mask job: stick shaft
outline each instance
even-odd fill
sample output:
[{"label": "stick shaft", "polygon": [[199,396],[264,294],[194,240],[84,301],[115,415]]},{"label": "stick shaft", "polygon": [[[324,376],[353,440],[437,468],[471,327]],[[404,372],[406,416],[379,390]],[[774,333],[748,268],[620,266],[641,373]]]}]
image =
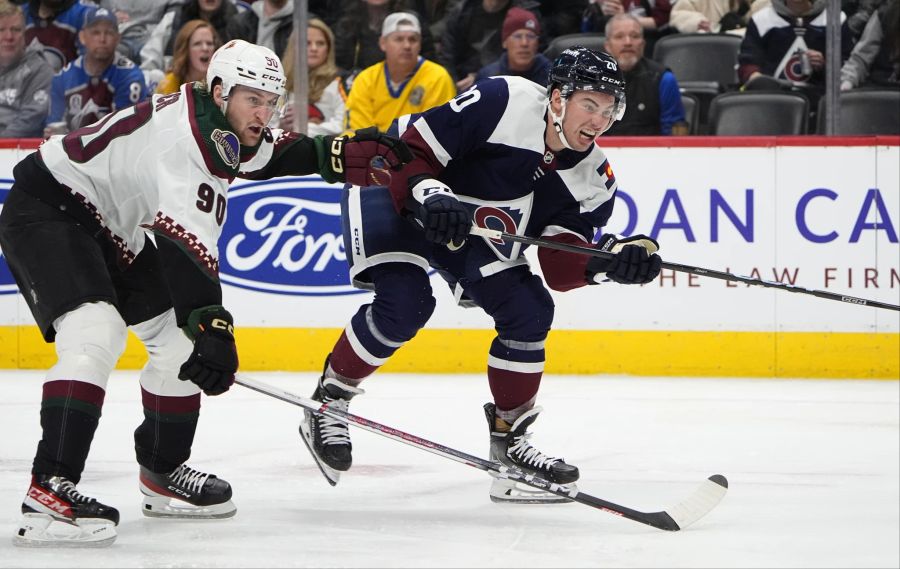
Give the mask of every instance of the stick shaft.
[{"label": "stick shaft", "polygon": [[[737,275],[731,273],[682,264],[663,261],[661,268],[733,282],[740,282],[748,285],[772,288],[789,292],[811,295],[824,299],[877,308],[900,311],[900,305],[896,305],[832,292],[805,288],[773,281]],[[507,240],[530,245],[608,259],[615,257],[615,254],[589,247],[574,245],[536,238],[511,234],[500,231],[477,227],[473,227],[471,234],[497,240]]]}]

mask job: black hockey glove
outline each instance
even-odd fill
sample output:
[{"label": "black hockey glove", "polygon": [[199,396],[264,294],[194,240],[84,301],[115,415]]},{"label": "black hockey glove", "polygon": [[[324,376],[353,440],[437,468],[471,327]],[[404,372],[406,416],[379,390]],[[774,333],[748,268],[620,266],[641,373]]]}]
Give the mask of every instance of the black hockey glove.
[{"label": "black hockey glove", "polygon": [[434,178],[426,177],[419,177],[410,181],[412,187],[405,207],[411,214],[414,224],[423,230],[426,240],[438,244],[446,245],[451,243],[457,248],[462,246],[472,227],[472,218],[470,212],[457,198],[449,187]]},{"label": "black hockey glove", "polygon": [[621,284],[645,284],[654,280],[660,272],[662,260],[656,252],[660,249],[658,243],[653,239],[644,235],[637,235],[620,239],[613,235],[608,234],[602,236],[598,245],[599,250],[615,253],[615,257],[611,259],[593,257],[588,261],[586,269],[588,280],[597,281],[604,277]]},{"label": "black hockey glove", "polygon": [[188,380],[196,384],[208,395],[217,395],[226,392],[234,382],[238,364],[238,358],[234,336],[233,319],[230,313],[221,306],[213,305],[193,310],[189,316],[187,324],[184,328],[185,332],[194,342],[193,350],[187,360],[181,367],[178,377],[182,380]]},{"label": "black hockey glove", "polygon": [[398,170],[413,159],[413,155],[405,143],[398,138],[381,132],[374,126],[358,130],[354,136],[322,137],[321,140],[327,145],[324,153],[320,153],[320,160],[324,157],[324,163],[320,161],[320,173],[327,182],[344,182],[360,186],[389,185],[391,180],[391,170]]}]

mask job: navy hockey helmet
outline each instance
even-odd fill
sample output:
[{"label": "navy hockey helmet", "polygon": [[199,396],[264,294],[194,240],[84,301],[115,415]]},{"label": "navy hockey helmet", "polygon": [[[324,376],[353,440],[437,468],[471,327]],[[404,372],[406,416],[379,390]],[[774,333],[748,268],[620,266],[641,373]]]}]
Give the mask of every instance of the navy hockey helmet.
[{"label": "navy hockey helmet", "polygon": [[612,95],[615,99],[614,120],[621,120],[625,111],[625,78],[615,58],[605,52],[580,46],[574,46],[565,50],[554,60],[549,73],[548,94],[555,88],[559,88],[562,98],[567,99],[577,90],[595,91]]}]

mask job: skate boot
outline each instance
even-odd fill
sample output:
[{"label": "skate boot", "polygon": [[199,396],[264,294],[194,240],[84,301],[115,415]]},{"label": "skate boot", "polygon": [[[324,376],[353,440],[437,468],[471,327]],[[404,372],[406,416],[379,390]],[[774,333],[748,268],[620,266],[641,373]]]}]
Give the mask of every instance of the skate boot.
[{"label": "skate boot", "polygon": [[214,475],[195,470],[183,464],[170,473],[155,473],[142,466],[139,473],[140,489],[144,495],[142,511],[144,515],[149,517],[195,519],[211,519],[228,518],[235,515],[237,509],[231,500],[232,490],[230,484]]},{"label": "skate boot", "polygon": [[[347,424],[306,410],[300,426],[301,437],[312,455],[321,472],[332,486],[336,485],[340,478],[340,472],[349,470],[352,463],[352,447]],[[362,389],[345,384],[334,378],[326,378],[322,376],[319,381],[312,398],[335,410],[348,411],[349,403],[354,396],[364,393]]]},{"label": "skate boot", "polygon": [[[542,408],[535,407],[519,417],[512,425],[496,416],[494,403],[486,403],[484,409],[490,432],[490,459],[507,466],[517,468],[527,474],[531,474],[557,484],[568,485],[574,489],[574,483],[579,477],[578,467],[567,464],[563,459],[546,456],[532,446],[528,440],[531,436],[526,430],[536,419]],[[512,481],[507,478],[495,477],[490,490],[491,500],[495,502],[530,503],[564,503],[572,500]]]},{"label": "skate boot", "polygon": [[23,519],[13,539],[14,545],[26,547],[105,547],[111,545],[117,537],[115,528],[119,521],[119,513],[116,509],[80,494],[74,483],[64,477],[41,474],[35,474],[21,508]]}]

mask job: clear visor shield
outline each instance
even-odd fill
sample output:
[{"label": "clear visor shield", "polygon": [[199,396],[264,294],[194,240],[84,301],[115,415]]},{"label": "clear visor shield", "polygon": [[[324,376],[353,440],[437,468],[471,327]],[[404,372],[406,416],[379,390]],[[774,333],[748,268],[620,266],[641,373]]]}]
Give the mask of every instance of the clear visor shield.
[{"label": "clear visor shield", "polygon": [[257,87],[248,85],[235,85],[223,99],[227,103],[232,103],[237,102],[243,107],[249,108],[253,111],[264,110],[269,118],[269,122],[279,119],[283,116],[286,99],[283,93],[276,93],[261,89]]}]

